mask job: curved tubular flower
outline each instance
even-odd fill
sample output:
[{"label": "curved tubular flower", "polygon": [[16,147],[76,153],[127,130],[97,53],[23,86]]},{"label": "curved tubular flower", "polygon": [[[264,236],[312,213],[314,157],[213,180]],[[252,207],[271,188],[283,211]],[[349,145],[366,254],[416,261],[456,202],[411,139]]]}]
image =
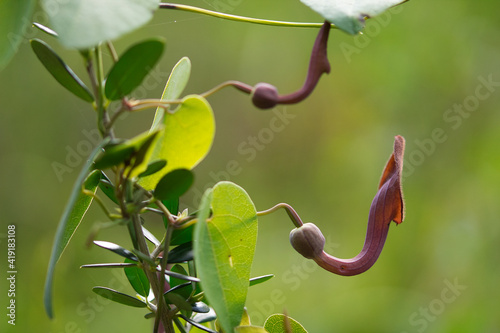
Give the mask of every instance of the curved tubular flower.
[{"label": "curved tubular flower", "polygon": [[405,142],[403,137],[396,135],[394,145],[394,151],[389,160],[385,168],[379,185],[379,189],[372,202],[370,209],[366,237],[364,245],[360,253],[355,257],[351,259],[339,259],[324,252],[313,258],[318,265],[327,270],[336,274],[347,276],[356,275],[364,272],[370,268],[377,260],[383,248],[388,232],[390,222],[393,221],[398,224],[402,223],[404,216],[404,205],[401,182],[401,178],[403,163],[403,158]]}]

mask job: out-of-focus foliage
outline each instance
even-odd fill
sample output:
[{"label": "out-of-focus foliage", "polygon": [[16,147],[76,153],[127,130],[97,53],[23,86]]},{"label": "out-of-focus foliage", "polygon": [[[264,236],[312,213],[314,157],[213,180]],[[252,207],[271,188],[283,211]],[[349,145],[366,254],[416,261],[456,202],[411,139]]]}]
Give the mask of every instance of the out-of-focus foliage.
[{"label": "out-of-focus foliage", "polygon": [[[262,325],[269,314],[286,311],[310,332],[440,332],[500,331],[496,311],[500,305],[498,256],[500,179],[500,77],[499,6],[495,1],[474,3],[462,0],[449,2],[411,1],[367,22],[363,36],[354,37],[333,30],[328,44],[332,73],[322,79],[317,89],[304,103],[263,113],[253,108],[247,96],[228,90],[210,97],[218,128],[211,154],[193,170],[197,181],[180,207],[195,210],[205,189],[219,180],[229,179],[245,188],[260,211],[282,201],[292,204],[305,222],[314,222],[325,234],[328,252],[340,257],[356,256],[363,243],[369,206],[396,133],[405,137],[407,142],[403,184],[407,207],[405,223],[390,230],[387,243],[377,264],[363,275],[345,278],[325,272],[293,251],[287,240],[292,226],[284,212],[259,218],[259,236],[251,277],[274,273],[274,279],[249,289],[247,306],[253,325]],[[135,310],[103,299],[89,291],[98,282],[124,292],[133,292],[121,270],[80,270],[78,266],[100,259],[112,261],[116,256],[97,248],[81,250],[93,224],[87,223],[80,228],[59,264],[54,283],[61,283],[54,295],[55,305],[59,310],[55,321],[49,321],[42,309],[42,290],[55,228],[78,172],[96,142],[94,111],[51,79],[30,49],[27,38],[46,37],[36,28],[28,30],[13,61],[0,74],[2,172],[0,248],[5,251],[7,224],[16,224],[19,268],[16,298],[19,330],[50,332],[108,332],[111,319],[115,331],[149,331]],[[192,60],[192,72],[185,93],[201,93],[230,78],[250,83],[270,82],[284,91],[293,91],[303,80],[316,30],[279,28],[232,22],[161,9],[146,27],[115,42],[119,55],[133,42],[160,35],[169,45],[158,66],[134,94],[139,98],[160,96],[172,67],[184,55]],[[318,21],[318,15],[297,2],[278,0],[272,2],[248,1],[206,1],[207,7],[224,4],[221,9],[236,14],[285,20]],[[154,111],[129,115],[117,129],[118,135],[130,137],[149,129],[154,115]],[[50,40],[51,45],[87,84],[80,56]],[[128,236],[112,230],[102,230],[101,238],[123,245]],[[147,215],[146,227],[152,231],[163,229],[162,220]],[[102,212],[92,206],[86,218],[102,222]],[[7,290],[6,280],[0,280],[0,290]],[[54,171],[54,163],[67,167]],[[200,1],[186,1],[199,6]]]}]

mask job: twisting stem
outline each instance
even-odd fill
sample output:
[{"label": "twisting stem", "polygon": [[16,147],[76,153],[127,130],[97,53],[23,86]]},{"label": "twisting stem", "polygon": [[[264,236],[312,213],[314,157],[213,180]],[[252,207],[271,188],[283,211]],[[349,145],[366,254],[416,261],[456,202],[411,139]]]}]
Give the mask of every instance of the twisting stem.
[{"label": "twisting stem", "polygon": [[[187,5],[168,3],[160,3],[158,7],[165,9],[172,9],[196,13],[211,16],[228,20],[258,24],[265,25],[277,26],[286,27],[295,27],[316,28],[321,27],[323,23],[315,23],[293,22],[270,20],[254,18],[228,14],[209,10],[197,7]],[[332,28],[336,28],[336,27],[332,25]]]},{"label": "twisting stem", "polygon": [[281,208],[285,209],[289,217],[297,228],[302,226],[304,224],[303,223],[300,217],[293,208],[288,204],[284,203],[280,203],[269,209],[263,211],[257,212],[257,216],[261,216],[269,214],[274,212]]},{"label": "twisting stem", "polygon": [[221,90],[226,87],[232,86],[241,91],[245,92],[249,94],[253,91],[253,87],[247,84],[237,81],[230,80],[222,83],[204,93],[200,94],[201,96],[206,98],[207,97]]}]

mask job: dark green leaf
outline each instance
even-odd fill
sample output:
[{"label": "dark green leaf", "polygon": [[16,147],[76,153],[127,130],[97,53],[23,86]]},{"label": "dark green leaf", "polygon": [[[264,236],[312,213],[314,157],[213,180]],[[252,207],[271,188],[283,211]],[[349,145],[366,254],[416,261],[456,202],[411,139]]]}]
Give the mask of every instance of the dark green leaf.
[{"label": "dark green leaf", "polygon": [[249,286],[252,286],[265,282],[274,277],[274,274],[271,274],[262,276],[258,277],[252,278],[249,280]]},{"label": "dark green leaf", "polygon": [[109,100],[117,100],[124,97],[129,94],[142,83],[144,79],[153,68],[159,60],[164,48],[165,42],[160,39],[150,39],[136,44],[127,50],[112,67],[108,74],[105,86],[105,94]]},{"label": "dark green leaf", "polygon": [[53,77],[63,86],[78,97],[88,102],[93,102],[94,98],[91,92],[72,70],[71,68],[67,66],[61,58],[44,42],[34,38],[31,42],[31,47],[40,61]]},{"label": "dark green leaf", "polygon": [[148,176],[155,173],[159,171],[166,166],[167,162],[166,160],[158,160],[148,164],[147,169],[138,176],[139,177],[143,177]]},{"label": "dark green leaf", "polygon": [[[177,293],[182,296],[186,299],[188,299],[193,289],[191,282],[189,285],[176,291],[176,293]],[[176,278],[171,276],[170,280],[170,284],[171,288],[174,288],[178,286],[186,284],[185,280]],[[178,273],[187,276],[188,274],[186,270],[180,265],[176,264],[171,269],[172,272]]]},{"label": "dark green leaf", "polygon": [[92,151],[79,174],[77,179],[74,185],[70,196],[58,225],[51,253],[44,289],[44,304],[48,317],[53,319],[52,296],[53,279],[56,264],[70,240],[89,208],[93,198],[82,193],[82,184],[88,190],[95,193],[102,173],[95,171],[89,174],[90,169],[94,160],[98,153],[107,142],[105,139]]},{"label": "dark green leaf", "polygon": [[183,229],[176,229],[173,231],[172,238],[170,244],[173,245],[178,245],[183,244],[188,242],[192,242],[193,236],[194,225],[192,225],[188,227]]},{"label": "dark green leaf", "polygon": [[176,169],[166,174],[158,183],[154,191],[155,197],[161,200],[172,200],[177,198],[184,194],[191,186],[194,180],[194,174],[190,170],[186,169]]},{"label": "dark green leaf", "polygon": [[168,303],[173,304],[175,304],[179,309],[187,311],[191,311],[192,306],[186,300],[184,297],[174,292],[170,292],[165,294],[165,299]]},{"label": "dark green leaf", "polygon": [[0,71],[7,65],[16,52],[19,46],[24,39],[25,30],[29,27],[29,23],[31,22],[31,18],[36,2],[35,0],[25,0],[21,1],[17,0],[0,0]]},{"label": "dark green leaf", "polygon": [[99,184],[99,187],[104,194],[111,200],[115,203],[118,204],[118,199],[116,198],[115,191],[115,187],[104,173],[103,171],[101,180]]},{"label": "dark green leaf", "polygon": [[91,290],[100,296],[113,301],[119,303],[129,306],[142,308],[147,307],[146,303],[134,297],[117,291],[109,288],[97,286]]},{"label": "dark green leaf", "polygon": [[[129,282],[137,293],[145,297],[149,296],[150,285],[148,279],[146,275],[142,269],[136,266],[130,266],[124,268],[125,274]],[[134,263],[130,259],[126,259],[124,263]]]},{"label": "dark green leaf", "polygon": [[168,257],[168,263],[180,263],[188,261],[193,260],[193,253],[192,242],[187,242],[176,247],[170,251],[169,250]]},{"label": "dark green leaf", "polygon": [[104,147],[104,151],[96,160],[94,167],[101,170],[105,169],[122,164],[123,163],[131,158],[135,150],[136,149],[132,146],[131,146],[124,143],[120,144],[110,144]]},{"label": "dark green leaf", "polygon": [[135,262],[139,261],[138,260],[137,256],[136,256],[130,251],[116,244],[110,242],[104,241],[94,241],[94,243],[98,246],[111,251],[121,256],[129,259]]}]

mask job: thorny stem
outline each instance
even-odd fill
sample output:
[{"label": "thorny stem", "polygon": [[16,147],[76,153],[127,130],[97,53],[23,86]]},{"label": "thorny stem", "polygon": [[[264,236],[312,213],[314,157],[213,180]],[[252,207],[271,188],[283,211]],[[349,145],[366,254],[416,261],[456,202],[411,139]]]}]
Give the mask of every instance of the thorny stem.
[{"label": "thorny stem", "polygon": [[[168,3],[160,3],[158,7],[165,9],[171,9],[184,11],[196,13],[211,16],[228,20],[258,24],[275,26],[288,27],[318,28],[322,26],[322,23],[289,22],[285,21],[281,21],[261,19],[228,14],[187,5]],[[338,28],[336,27],[332,25],[332,28]]]}]

